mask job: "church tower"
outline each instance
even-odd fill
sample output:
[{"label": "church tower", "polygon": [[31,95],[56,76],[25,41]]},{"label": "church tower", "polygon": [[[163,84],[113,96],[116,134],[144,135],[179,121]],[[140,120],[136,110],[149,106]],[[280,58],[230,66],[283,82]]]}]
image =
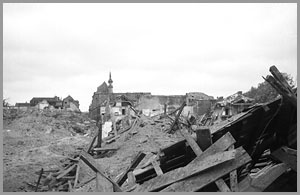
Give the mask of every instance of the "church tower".
[{"label": "church tower", "polygon": [[111,95],[113,92],[113,85],[112,87],[113,80],[111,78],[111,72],[109,73],[109,77],[108,84],[109,82],[108,90]]}]

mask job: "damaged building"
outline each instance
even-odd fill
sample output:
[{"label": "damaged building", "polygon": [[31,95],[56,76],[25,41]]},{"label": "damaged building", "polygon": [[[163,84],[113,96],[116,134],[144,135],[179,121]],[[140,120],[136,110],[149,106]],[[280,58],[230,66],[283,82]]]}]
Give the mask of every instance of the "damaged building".
[{"label": "damaged building", "polygon": [[97,120],[100,115],[107,121],[110,117],[123,115],[124,116],[133,111],[129,108],[132,107],[137,111],[138,111],[146,116],[152,117],[159,114],[168,113],[172,112],[177,109],[181,106],[183,102],[186,102],[186,106],[182,113],[184,116],[193,115],[200,115],[204,114],[210,110],[216,101],[213,97],[200,92],[191,92],[184,95],[153,95],[149,92],[117,93],[113,92],[113,82],[110,72],[109,77],[108,84],[104,81],[97,89],[94,93],[92,97],[92,101],[89,107],[89,114],[90,118]]}]

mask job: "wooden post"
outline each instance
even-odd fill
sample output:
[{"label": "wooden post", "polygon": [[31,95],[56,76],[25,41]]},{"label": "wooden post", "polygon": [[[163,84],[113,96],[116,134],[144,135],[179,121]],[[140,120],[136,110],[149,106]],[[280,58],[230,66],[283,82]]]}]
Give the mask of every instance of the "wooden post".
[{"label": "wooden post", "polygon": [[197,143],[202,150],[203,151],[207,149],[212,143],[211,134],[210,129],[208,127],[204,126],[205,127],[198,127],[200,128],[196,130],[197,139]]},{"label": "wooden post", "polygon": [[177,123],[180,115],[183,110],[183,109],[186,105],[186,102],[182,102],[184,103],[181,105],[179,110],[175,118],[175,119],[172,124],[168,132],[169,134],[173,129],[174,127]]},{"label": "wooden post", "polygon": [[102,137],[102,120],[101,115],[99,115],[98,122],[98,136],[97,143],[97,147],[101,147]]},{"label": "wooden post", "polygon": [[[230,172],[230,183],[231,191],[236,192],[240,191],[239,190],[237,178],[237,170],[233,170],[235,171]],[[227,150],[234,150],[234,145],[233,145]]]},{"label": "wooden post", "polygon": [[43,167],[40,172],[40,174],[36,185],[35,192],[37,192],[39,183],[40,183],[41,178],[44,170],[43,171]]}]

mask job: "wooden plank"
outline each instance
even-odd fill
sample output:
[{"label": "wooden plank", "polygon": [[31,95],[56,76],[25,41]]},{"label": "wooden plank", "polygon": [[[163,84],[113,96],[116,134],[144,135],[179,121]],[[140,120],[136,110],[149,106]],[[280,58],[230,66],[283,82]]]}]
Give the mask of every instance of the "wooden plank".
[{"label": "wooden plank", "polygon": [[170,130],[169,128],[168,133],[170,133],[173,129],[175,125],[178,121],[180,115],[183,110],[183,109],[186,105],[186,101],[185,103],[184,101],[180,108],[175,118],[175,119],[171,125]]},{"label": "wooden plank", "polygon": [[186,140],[190,146],[197,156],[198,156],[202,154],[202,151],[195,141],[191,136],[192,135],[190,135],[183,130],[178,131],[181,133],[181,134]]},{"label": "wooden plank", "polygon": [[288,169],[288,166],[286,164],[282,163],[271,167],[272,166],[267,167],[267,169],[263,169],[252,176],[249,175],[239,183],[239,188],[241,192],[261,192],[265,189],[271,184],[281,175]]},{"label": "wooden plank", "polygon": [[[173,183],[187,178],[192,176],[203,171],[213,167],[217,165],[234,159],[236,151],[234,150],[230,150],[232,151],[221,152],[208,156],[201,161],[192,164],[188,164],[187,166],[170,171],[162,175],[160,175],[152,179],[145,182],[140,186],[139,191],[156,191]],[[201,156],[200,156],[196,158],[201,158]]]},{"label": "wooden plank", "polygon": [[233,170],[235,171],[230,172],[230,183],[231,191],[236,192],[238,192],[239,191],[237,179],[237,170]]},{"label": "wooden plank", "polygon": [[162,192],[186,192],[197,191],[209,184],[213,182],[217,179],[227,174],[241,166],[251,161],[250,157],[245,150],[241,147],[240,147],[236,149],[236,155],[234,159],[230,161],[226,162],[214,167],[214,168],[207,171],[205,171],[193,177],[188,178],[185,180],[177,182],[173,184],[162,190]]},{"label": "wooden plank", "polygon": [[114,188],[114,191],[118,191],[120,192],[122,191],[118,184],[114,182],[114,181],[104,174],[104,172],[99,164],[97,164],[95,160],[94,160],[92,156],[83,150],[81,153],[80,158],[83,162],[87,164],[94,172],[98,172],[104,177],[112,183]]},{"label": "wooden plank", "polygon": [[[237,170],[233,170],[235,171],[230,172],[230,185],[231,191],[236,192],[240,191],[239,190],[238,187],[237,174]],[[233,145],[227,150],[232,150],[234,149],[234,145]]]},{"label": "wooden plank", "polygon": [[[196,155],[199,156],[203,153],[200,147],[201,146],[198,146],[194,139],[188,134],[183,131],[180,131],[183,135],[189,144]],[[230,191],[229,187],[226,184],[223,180],[224,179],[220,179],[215,182],[215,183],[221,192],[226,192]],[[211,143],[210,144],[211,146]]]},{"label": "wooden plank", "polygon": [[60,174],[60,175],[57,176],[56,179],[59,179],[63,177],[73,170],[76,166],[76,164],[74,164],[71,166]]},{"label": "wooden plank", "polygon": [[96,172],[96,191],[99,192],[113,192],[113,184],[104,177],[98,172]]},{"label": "wooden plank", "polygon": [[146,155],[146,154],[140,151],[138,153],[133,160],[131,164],[119,178],[117,182],[118,185],[122,186],[122,184],[126,181],[127,177],[127,173],[130,171],[133,171],[143,159]]},{"label": "wooden plank", "polygon": [[286,164],[292,169],[297,172],[297,151],[295,150],[293,150],[287,147],[284,146],[271,153],[271,156],[276,159]]},{"label": "wooden plank", "polygon": [[290,93],[296,98],[296,97],[293,92],[292,88],[288,83],[281,73],[279,71],[276,66],[275,67],[274,65],[270,67],[269,70],[277,81],[281,83],[288,91]]},{"label": "wooden plank", "polygon": [[129,171],[127,174],[128,180],[128,185],[130,186],[134,186],[136,182],[136,179],[134,175],[133,176],[133,171]]},{"label": "wooden plank", "polygon": [[87,153],[90,153],[91,150],[98,135],[94,136],[90,144],[87,149]]},{"label": "wooden plank", "polygon": [[207,149],[212,143],[212,140],[210,130],[208,127],[198,127],[200,128],[195,131],[197,136],[197,143],[201,149],[203,151]]},{"label": "wooden plank", "polygon": [[230,189],[224,181],[223,179],[219,179],[215,181],[215,183],[218,188],[221,192],[231,192],[231,190]]},{"label": "wooden plank", "polygon": [[99,151],[97,152],[104,151],[114,151],[119,149],[117,148],[93,148],[94,151]]},{"label": "wooden plank", "polygon": [[221,152],[226,150],[236,142],[234,138],[233,137],[230,132],[228,132],[224,135],[209,147],[206,151],[201,154],[201,156],[195,158],[190,164],[195,163],[198,161],[201,161],[208,156],[212,155],[218,152]]},{"label": "wooden plank", "polygon": [[78,182],[80,167],[79,161],[77,164],[76,174],[75,177],[74,184],[73,188],[75,188]]},{"label": "wooden plank", "polygon": [[154,168],[157,175],[163,175],[163,172],[158,163],[155,159],[151,162]]}]

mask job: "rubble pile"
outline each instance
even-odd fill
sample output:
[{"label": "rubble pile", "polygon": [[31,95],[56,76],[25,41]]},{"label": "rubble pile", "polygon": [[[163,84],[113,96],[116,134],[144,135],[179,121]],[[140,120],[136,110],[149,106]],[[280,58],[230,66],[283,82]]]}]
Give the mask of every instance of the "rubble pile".
[{"label": "rubble pile", "polygon": [[[270,67],[273,77],[269,75],[266,80],[271,82],[282,96],[277,99],[265,104],[256,104],[247,108],[238,114],[223,120],[217,120],[212,116],[211,112],[196,118],[192,116],[186,117],[181,116],[182,109],[186,106],[185,102],[172,113],[166,113],[151,117],[135,112],[135,115],[127,116],[116,122],[108,136],[102,139],[102,121],[97,121],[97,129],[91,130],[89,125],[96,123],[76,114],[61,114],[43,113],[56,120],[45,119],[46,123],[56,127],[68,125],[65,132],[76,136],[66,139],[71,146],[77,148],[76,152],[61,158],[59,162],[61,166],[47,167],[43,164],[35,172],[35,182],[28,184],[26,191],[108,192],[180,192],[209,191],[228,192],[297,191],[297,106],[295,89],[290,89],[282,79],[276,67]],[[87,137],[88,141],[79,143],[82,137]],[[71,138],[76,138],[77,144],[73,145]],[[68,122],[57,122],[68,117]],[[54,128],[54,133],[59,129]],[[25,120],[21,118],[15,120]],[[65,144],[65,142],[55,145]]]}]

